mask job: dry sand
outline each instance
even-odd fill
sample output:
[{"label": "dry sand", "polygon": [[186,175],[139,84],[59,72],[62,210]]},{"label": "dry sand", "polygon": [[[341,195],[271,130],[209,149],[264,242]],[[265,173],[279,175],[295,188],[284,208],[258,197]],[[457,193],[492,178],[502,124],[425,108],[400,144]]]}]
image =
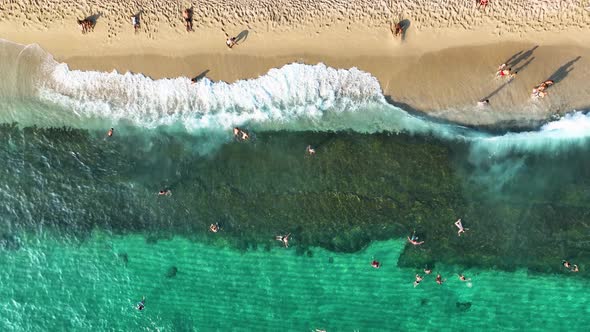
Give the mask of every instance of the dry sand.
[{"label": "dry sand", "polygon": [[[0,1],[0,37],[21,43],[37,43],[74,69],[112,70],[141,72],[153,77],[194,76],[205,71],[210,79],[231,81],[259,76],[271,68],[292,62],[323,63],[340,68],[357,67],[373,74],[380,80],[385,94],[395,101],[440,117],[471,124],[487,124],[524,118],[537,119],[552,113],[590,107],[590,86],[587,82],[590,72],[590,1],[555,0],[492,0],[487,8],[479,10],[474,1],[460,0],[384,1],[366,0],[261,0],[204,1],[194,2],[194,32],[186,33],[181,16],[182,9],[192,5],[187,1],[89,1],[40,0],[36,1]],[[520,51],[512,65],[521,69],[516,79],[510,84],[494,78],[496,67]],[[539,103],[531,103],[530,90],[536,84],[548,78],[558,78],[549,96]],[[393,39],[389,26],[392,21],[403,21],[410,25],[403,39]],[[75,18],[96,17],[95,31],[83,35],[76,24]],[[490,96],[492,107],[484,112],[474,110],[473,106],[479,99]],[[227,35],[243,37],[239,45],[230,50],[224,44]],[[135,35],[129,16],[140,12],[141,30]]]}]

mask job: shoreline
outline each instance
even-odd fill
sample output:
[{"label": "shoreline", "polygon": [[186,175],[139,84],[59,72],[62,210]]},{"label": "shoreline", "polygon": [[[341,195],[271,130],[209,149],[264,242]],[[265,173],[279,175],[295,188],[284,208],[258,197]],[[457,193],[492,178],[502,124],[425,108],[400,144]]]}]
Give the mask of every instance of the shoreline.
[{"label": "shoreline", "polygon": [[[186,33],[180,19],[184,4],[168,7],[157,1],[143,6],[140,32],[134,34],[128,14],[137,10],[133,5],[117,1],[110,6],[72,8],[63,0],[64,8],[43,1],[25,8],[18,4],[8,4],[0,14],[0,37],[22,44],[37,43],[58,61],[67,63],[70,69],[143,73],[151,78],[195,77],[201,74],[213,80],[231,82],[259,77],[273,68],[296,62],[310,64],[322,63],[338,69],[358,68],[378,78],[384,95],[396,105],[404,105],[432,117],[472,126],[493,126],[500,123],[538,123],[553,115],[590,108],[590,86],[584,78],[590,75],[590,11],[575,1],[557,4],[544,0],[521,4],[500,0],[484,10],[477,9],[474,3],[448,0],[441,5],[403,1],[395,4],[368,6],[365,0],[356,0],[345,6],[330,0],[314,2],[298,1],[281,4],[283,10],[265,6],[268,1],[235,0],[219,3],[209,0],[200,4],[194,13],[194,32]],[[514,56],[518,59],[512,64],[520,73],[511,84],[494,78],[498,66]],[[530,100],[532,88],[542,81],[558,78],[544,100]],[[82,35],[74,20],[89,13],[98,13],[94,31]],[[393,38],[389,24],[402,18],[409,23],[403,38]],[[227,35],[242,35],[242,41],[231,50],[223,43]],[[490,106],[485,110],[475,107],[478,101],[490,98]]]}]

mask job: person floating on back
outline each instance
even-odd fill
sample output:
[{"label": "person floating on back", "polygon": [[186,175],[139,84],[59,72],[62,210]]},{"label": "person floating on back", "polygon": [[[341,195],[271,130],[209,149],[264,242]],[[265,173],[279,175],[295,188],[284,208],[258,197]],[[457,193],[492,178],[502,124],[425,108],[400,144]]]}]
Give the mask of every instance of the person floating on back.
[{"label": "person floating on back", "polygon": [[466,230],[470,230],[467,228],[465,228],[463,227],[461,219],[458,219],[454,224],[458,229],[458,236],[461,236],[461,233],[465,233]]},{"label": "person floating on back", "polygon": [[281,241],[286,248],[288,248],[288,244],[289,238],[291,234],[292,233],[290,233],[286,235],[282,235],[276,236],[276,240]]},{"label": "person floating on back", "polygon": [[424,241],[418,241],[419,238],[415,235],[415,230],[410,237],[409,235],[407,238],[409,240],[407,241],[416,246],[424,243]]}]

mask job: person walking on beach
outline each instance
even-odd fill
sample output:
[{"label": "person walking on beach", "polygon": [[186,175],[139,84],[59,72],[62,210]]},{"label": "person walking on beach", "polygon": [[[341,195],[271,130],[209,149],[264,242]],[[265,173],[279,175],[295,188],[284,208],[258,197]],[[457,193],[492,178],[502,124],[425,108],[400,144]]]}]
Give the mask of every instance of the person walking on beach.
[{"label": "person walking on beach", "polygon": [[286,235],[282,235],[276,236],[276,240],[282,242],[286,248],[288,248],[288,244],[289,238],[291,234],[292,233],[290,233]]},{"label": "person walking on beach", "polygon": [[461,218],[454,223],[454,224],[458,229],[458,236],[461,236],[461,233],[465,233],[466,230],[470,230],[468,228],[464,228],[462,224]]},{"label": "person walking on beach", "polygon": [[419,238],[415,235],[415,230],[410,238],[410,236],[407,237],[407,238],[410,243],[415,246],[420,245],[424,243],[424,241],[418,241]]}]

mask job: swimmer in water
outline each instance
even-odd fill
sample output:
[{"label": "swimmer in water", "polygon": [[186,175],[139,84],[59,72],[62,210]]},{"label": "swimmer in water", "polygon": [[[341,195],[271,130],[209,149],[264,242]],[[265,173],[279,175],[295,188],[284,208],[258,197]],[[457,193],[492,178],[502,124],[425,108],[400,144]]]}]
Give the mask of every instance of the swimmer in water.
[{"label": "swimmer in water", "polygon": [[315,149],[310,146],[312,145],[308,145],[306,148],[306,154],[310,156],[314,155],[316,154],[316,150]]},{"label": "swimmer in water", "polygon": [[466,230],[470,230],[467,228],[465,228],[463,227],[461,219],[458,219],[454,224],[458,229],[458,236],[462,235],[461,234],[461,233],[465,233]]},{"label": "swimmer in water", "polygon": [[444,282],[444,280],[443,280],[441,275],[439,274],[437,274],[436,279],[435,279],[437,283],[437,284],[442,285]]},{"label": "swimmer in water", "polygon": [[288,244],[289,238],[291,234],[292,233],[290,233],[286,235],[282,235],[276,236],[276,240],[281,241],[284,245],[287,249],[288,248]]},{"label": "swimmer in water", "polygon": [[159,196],[168,196],[172,195],[172,194],[171,190],[167,189],[162,189],[164,190],[160,190],[158,193]]},{"label": "swimmer in water", "polygon": [[460,280],[463,281],[468,281],[472,280],[470,278],[468,279],[462,274],[458,274]]},{"label": "swimmer in water", "polygon": [[579,269],[577,265],[575,264],[574,264],[570,271],[573,272],[579,272]]},{"label": "swimmer in water", "polygon": [[564,260],[563,259],[562,264],[565,268],[570,269],[571,267],[571,265],[569,261]]},{"label": "swimmer in water", "polygon": [[217,233],[219,230],[220,229],[218,223],[214,223],[216,224],[211,224],[209,228],[211,232]]},{"label": "swimmer in water", "polygon": [[418,237],[416,236],[415,235],[415,230],[410,238],[409,235],[407,238],[410,243],[416,246],[424,243],[424,241],[418,241]]},{"label": "swimmer in water", "polygon": [[379,262],[375,260],[373,260],[371,264],[372,267],[377,269],[380,268],[381,265],[380,262]]},{"label": "swimmer in water", "polygon": [[414,284],[413,282],[414,286],[415,287],[419,285],[419,284],[423,279],[423,277],[422,277],[418,274],[416,274]]},{"label": "swimmer in water", "polygon": [[114,132],[114,128],[110,128],[107,133],[107,137],[112,137]]},{"label": "swimmer in water", "polygon": [[145,296],[142,296],[142,300],[137,304],[137,310],[141,311],[144,310],[145,306]]},{"label": "swimmer in water", "polygon": [[432,273],[432,269],[428,268],[425,268],[424,271],[424,273],[428,275]]}]

